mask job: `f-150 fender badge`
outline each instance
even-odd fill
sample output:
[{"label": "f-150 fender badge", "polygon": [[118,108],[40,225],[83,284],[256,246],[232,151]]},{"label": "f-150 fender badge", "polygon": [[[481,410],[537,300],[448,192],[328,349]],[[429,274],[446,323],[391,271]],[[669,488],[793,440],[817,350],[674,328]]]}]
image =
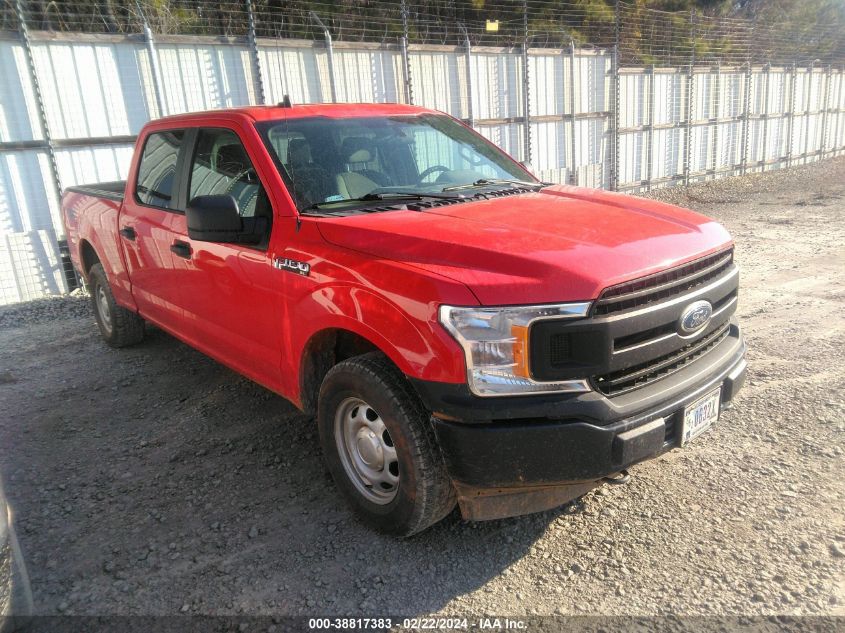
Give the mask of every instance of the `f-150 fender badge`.
[{"label": "f-150 fender badge", "polygon": [[308,276],[310,272],[310,264],[287,258],[274,258],[272,263],[273,267],[277,269],[290,271],[304,276]]}]

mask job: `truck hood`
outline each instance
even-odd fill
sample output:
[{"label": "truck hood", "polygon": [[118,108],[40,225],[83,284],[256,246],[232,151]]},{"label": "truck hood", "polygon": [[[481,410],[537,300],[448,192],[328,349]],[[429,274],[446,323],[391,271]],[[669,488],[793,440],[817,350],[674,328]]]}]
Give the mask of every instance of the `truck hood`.
[{"label": "truck hood", "polygon": [[558,185],[535,192],[438,207],[423,211],[394,211],[319,220],[318,225],[324,239],[333,244],[384,259],[404,262],[464,283],[483,305],[532,304],[595,299],[605,287],[673,267],[714,252],[730,243],[730,236],[720,224],[694,212],[650,200],[606,192]]}]

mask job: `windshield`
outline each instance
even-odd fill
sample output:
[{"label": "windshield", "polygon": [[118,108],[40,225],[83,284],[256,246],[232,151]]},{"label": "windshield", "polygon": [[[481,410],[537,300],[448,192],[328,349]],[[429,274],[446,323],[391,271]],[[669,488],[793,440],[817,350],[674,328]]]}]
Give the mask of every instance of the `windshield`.
[{"label": "windshield", "polygon": [[257,127],[289,186],[299,209],[339,210],[361,204],[361,199],[372,200],[431,195],[472,195],[474,188],[490,187],[494,180],[526,181],[536,184],[532,177],[504,153],[455,120],[443,115],[421,115],[417,116],[386,116],[338,119],[322,117],[311,117],[259,123]]}]

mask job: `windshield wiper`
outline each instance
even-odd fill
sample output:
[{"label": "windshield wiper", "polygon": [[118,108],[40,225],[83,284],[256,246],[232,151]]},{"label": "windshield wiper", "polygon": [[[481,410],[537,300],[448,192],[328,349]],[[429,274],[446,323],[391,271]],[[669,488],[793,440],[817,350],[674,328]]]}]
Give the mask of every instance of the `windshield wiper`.
[{"label": "windshield wiper", "polygon": [[512,179],[508,179],[482,178],[474,182],[446,187],[442,189],[443,192],[454,191],[470,188],[493,185],[507,184],[527,188],[534,188],[538,189],[546,186],[550,183],[531,181],[524,181]]},{"label": "windshield wiper", "polygon": [[459,199],[464,197],[460,195],[445,195],[442,193],[430,192],[432,193],[405,191],[386,191],[382,192],[372,192],[353,200],[369,201],[376,200],[405,199],[422,199],[429,198],[452,199]]},{"label": "windshield wiper", "polygon": [[325,205],[332,205],[341,203],[356,202],[391,201],[398,200],[422,200],[431,198],[455,200],[464,199],[463,195],[452,195],[441,193],[427,193],[404,191],[391,191],[387,192],[371,192],[359,197],[313,203],[301,211],[320,209]]}]

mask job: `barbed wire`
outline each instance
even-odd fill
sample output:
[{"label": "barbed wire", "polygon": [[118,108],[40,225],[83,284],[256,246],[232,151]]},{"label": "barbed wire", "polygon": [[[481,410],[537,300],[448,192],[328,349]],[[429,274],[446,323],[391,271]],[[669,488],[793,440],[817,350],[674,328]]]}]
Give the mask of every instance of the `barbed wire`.
[{"label": "barbed wire", "polygon": [[[252,4],[233,0],[43,0],[21,2],[22,13],[30,30],[45,31],[130,34],[143,32],[146,23],[154,34],[208,35],[241,38],[247,35],[252,8],[257,37],[320,40],[324,34],[315,16],[328,28],[334,40],[395,44],[403,36],[412,44],[464,45],[467,40],[474,46],[541,47],[589,46],[610,49],[617,45],[620,65],[755,64],[819,63],[841,65],[845,62],[845,33],[840,24],[767,23],[740,17],[711,16],[701,12],[670,12],[649,8],[624,0],[608,4],[550,2],[546,0],[498,0],[481,4],[452,0],[407,0],[399,3],[382,0],[254,0]],[[15,0],[0,0],[0,30],[15,31],[19,28]]]}]

